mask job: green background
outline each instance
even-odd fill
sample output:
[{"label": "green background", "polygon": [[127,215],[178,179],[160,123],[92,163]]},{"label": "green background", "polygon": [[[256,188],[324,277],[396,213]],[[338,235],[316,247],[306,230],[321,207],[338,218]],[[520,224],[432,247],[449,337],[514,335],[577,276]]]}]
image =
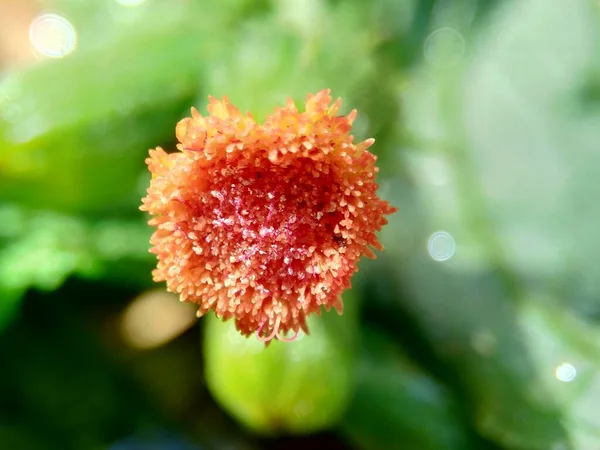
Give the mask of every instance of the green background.
[{"label": "green background", "polygon": [[[443,450],[600,450],[600,263],[600,48],[600,4],[594,0],[147,0],[128,7],[113,0],[46,0],[36,3],[1,0],[0,28],[19,23],[24,3],[34,15],[50,12],[65,17],[77,32],[77,47],[63,58],[32,57],[27,65],[0,58],[0,449],[292,449],[297,448]],[[380,158],[380,195],[399,209],[379,236],[386,249],[375,261],[363,261],[346,298],[347,314],[312,318],[312,336],[264,350],[256,341],[237,338],[228,325],[204,318],[164,344],[150,349],[133,348],[115,331],[119,317],[140,294],[156,287],[149,276],[155,261],[148,252],[150,229],[138,207],[150,179],[144,161],[150,147],[174,148],[174,126],[194,106],[204,113],[208,95],[227,95],[234,104],[261,119],[289,96],[299,102],[325,87],[344,100],[344,112],[360,110],[353,132],[357,139],[376,138],[372,151]],[[430,248],[432,234],[445,231],[446,246]]]}]

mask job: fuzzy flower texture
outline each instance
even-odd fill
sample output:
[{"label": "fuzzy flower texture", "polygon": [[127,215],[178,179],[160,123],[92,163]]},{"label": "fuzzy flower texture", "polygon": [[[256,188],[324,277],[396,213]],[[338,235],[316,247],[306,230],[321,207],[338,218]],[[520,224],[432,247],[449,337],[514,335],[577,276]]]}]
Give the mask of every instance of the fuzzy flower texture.
[{"label": "fuzzy flower texture", "polygon": [[[179,152],[168,154],[161,147],[151,151],[146,162],[153,177],[140,209],[152,215],[149,224],[154,227],[151,252],[157,255],[158,264],[152,275],[156,282],[166,281],[168,291],[180,294],[180,300],[199,304],[198,317],[212,310],[222,320],[235,319],[236,328],[246,337],[255,333],[260,340],[267,342],[272,339],[293,340],[301,329],[308,334],[306,319],[312,313],[321,314],[322,305],[328,312],[333,306],[341,315],[343,307],[341,294],[348,288],[361,256],[375,257],[371,249],[383,250],[375,234],[387,221],[385,216],[397,210],[377,196],[375,156],[367,150],[374,142],[373,138],[355,145],[350,130],[356,115],[355,109],[346,116],[338,116],[341,100],[332,101],[329,89],[307,97],[305,111],[300,113],[291,99],[285,107],[276,109],[261,125],[248,114],[244,115],[224,97],[222,101],[209,97],[207,118],[192,107],[191,117],[182,120],[175,126]],[[283,337],[290,332],[295,333],[293,338]]]}]

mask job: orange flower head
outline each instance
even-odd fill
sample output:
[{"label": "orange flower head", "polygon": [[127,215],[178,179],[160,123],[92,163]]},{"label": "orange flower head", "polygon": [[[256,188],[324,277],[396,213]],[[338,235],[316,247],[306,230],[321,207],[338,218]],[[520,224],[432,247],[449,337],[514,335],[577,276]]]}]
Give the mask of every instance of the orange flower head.
[{"label": "orange flower head", "polygon": [[158,262],[152,276],[156,282],[166,281],[167,289],[180,295],[180,300],[198,303],[198,317],[212,310],[223,320],[234,318],[238,331],[248,336],[255,332],[265,342],[281,333],[304,331],[308,333],[306,318],[312,313],[320,314],[322,305],[328,311],[333,307],[342,314],[341,294],[348,288],[361,256],[375,257],[371,249],[383,250],[375,234],[387,221],[385,216],[397,210],[377,196],[375,156],[367,150],[374,143],[373,138],[355,145],[350,130],[356,115],[355,110],[346,116],[337,116],[342,100],[332,102],[329,89],[307,96],[305,112],[299,112],[291,99],[259,125],[249,114],[244,115],[224,97],[222,101],[209,97],[208,116],[204,117],[192,108],[191,116],[177,123],[178,152],[168,154],[161,147],[150,151],[147,161],[152,178],[141,208],[152,216],[149,224],[154,227],[151,252],[157,255]]}]

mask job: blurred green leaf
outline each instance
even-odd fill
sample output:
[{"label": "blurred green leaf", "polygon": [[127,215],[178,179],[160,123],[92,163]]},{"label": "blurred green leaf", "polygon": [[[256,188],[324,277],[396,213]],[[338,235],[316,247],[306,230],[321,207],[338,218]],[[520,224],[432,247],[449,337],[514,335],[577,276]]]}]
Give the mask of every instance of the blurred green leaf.
[{"label": "blurred green leaf", "polygon": [[4,329],[17,314],[22,296],[30,288],[37,288],[43,290],[53,290],[58,288],[70,274],[92,275],[97,269],[94,259],[85,248],[87,238],[83,224],[75,219],[49,213],[29,214],[24,210],[4,204],[0,209],[0,215],[4,220],[1,227],[3,238],[10,238],[0,244],[0,331]]},{"label": "blurred green leaf", "polygon": [[0,330],[9,323],[16,313],[21,298],[27,290],[33,288],[45,291],[57,290],[68,277],[75,275],[89,279],[103,279],[132,286],[143,287],[151,284],[151,269],[155,258],[148,252],[150,231],[144,220],[105,220],[94,224],[81,218],[45,211],[37,211],[6,204],[0,207],[0,217],[2,225],[0,229]]},{"label": "blurred green leaf", "polygon": [[[563,413],[558,402],[540,381],[540,375],[524,341],[525,333],[517,319],[517,311],[510,299],[510,293],[497,273],[461,274],[452,265],[446,266],[429,258],[426,245],[413,245],[407,251],[408,257],[381,258],[378,262],[379,274],[377,282],[376,306],[393,320],[403,321],[405,310],[417,325],[422,337],[450,372],[445,374],[459,391],[477,429],[482,435],[511,449],[548,449],[557,443],[568,442],[567,435],[562,423]],[[413,237],[415,244],[428,241],[420,232]]]},{"label": "blurred green leaf", "polygon": [[5,424],[0,421],[0,442],[4,448],[9,448],[23,450],[57,450],[61,448],[31,430],[28,426],[24,425]]},{"label": "blurred green leaf", "polygon": [[[27,450],[40,448],[38,438],[43,444],[42,449],[91,450],[105,448],[112,440],[154,422],[159,416],[146,400],[143,393],[117,367],[113,365],[95,337],[59,295],[38,298],[33,304],[36,309],[27,311],[17,325],[10,327],[0,338],[0,357],[3,362],[3,369],[0,375],[0,397],[5,408],[3,414],[10,412],[7,423],[8,428],[0,428],[0,443],[1,447]],[[12,441],[16,446],[7,447]]]},{"label": "blurred green leaf", "polygon": [[[414,138],[413,147],[403,159],[411,166],[425,207],[432,221],[451,232],[464,250],[455,256],[466,270],[485,264],[498,264],[526,284],[531,275],[548,277],[547,291],[587,287],[599,293],[594,262],[600,246],[600,241],[592,238],[598,218],[594,207],[597,158],[595,144],[598,140],[598,109],[581,107],[580,89],[598,65],[595,48],[600,30],[597,7],[585,0],[548,2],[529,0],[505,2],[489,19],[488,25],[479,33],[464,34],[466,54],[457,66],[442,69],[428,63],[405,88],[406,127]],[[582,247],[580,238],[591,239]]]},{"label": "blurred green leaf", "polygon": [[0,194],[11,200],[16,200],[35,206],[62,208],[72,210],[102,212],[116,208],[130,208],[139,203],[137,185],[147,149],[174,140],[174,127],[197,93],[204,61],[203,57],[215,43],[204,39],[211,30],[208,26],[211,18],[201,15],[202,11],[195,2],[182,2],[179,8],[143,8],[136,23],[155,23],[152,27],[125,27],[126,33],[118,33],[103,46],[89,50],[80,49],[61,60],[47,62],[7,74],[0,83],[0,116],[6,119],[0,123],[0,165],[3,176],[0,185]]},{"label": "blurred green leaf", "polygon": [[94,258],[87,252],[87,233],[84,224],[70,217],[44,213],[31,217],[27,232],[21,239],[14,241],[2,250],[0,257],[0,280],[5,287],[23,290],[33,287],[48,291],[57,289],[68,275],[75,273],[90,275],[96,270]]},{"label": "blurred green leaf", "polygon": [[595,447],[600,441],[600,423],[597,412],[597,406],[600,401],[600,329],[589,325],[558,307],[542,303],[541,299],[532,299],[532,302],[524,303],[519,312],[519,319],[526,334],[526,340],[541,375],[541,381],[557,400],[564,410],[564,422],[574,450],[586,450]]},{"label": "blurred green leaf", "polygon": [[[404,303],[443,358],[454,366],[463,388],[469,393],[480,432],[513,449],[546,449],[561,445],[571,449],[571,425],[564,420],[570,414],[551,387],[540,382],[547,374],[531,360],[541,342],[524,344],[528,327],[521,324],[522,308],[541,295],[572,310],[580,303],[596,304],[599,285],[596,258],[600,244],[594,232],[598,220],[595,199],[597,172],[598,110],[591,105],[581,106],[581,88],[598,67],[597,46],[599,33],[598,6],[585,0],[548,2],[537,0],[504,2],[478,30],[457,29],[465,43],[465,54],[452,65],[441,65],[429,59],[403,88],[406,124],[411,146],[398,160],[408,166],[415,181],[425,220],[413,237],[421,245],[404,251],[403,283],[414,303]],[[456,251],[447,262],[426,261],[428,238],[439,229],[450,233],[456,244]]]},{"label": "blurred green leaf", "polygon": [[18,314],[20,304],[23,293],[23,290],[6,287],[0,284],[0,333],[15,319]]},{"label": "blurred green leaf", "polygon": [[[362,18],[359,12],[343,6],[331,10],[324,2],[287,2],[276,2],[276,11],[273,15],[261,16],[244,22],[236,34],[232,35],[228,52],[217,56],[212,64],[204,91],[218,97],[226,94],[242,111],[250,111],[258,120],[262,120],[277,105],[282,105],[289,96],[302,105],[308,93],[314,93],[325,88],[332,88],[332,95],[346,99],[345,107],[348,111],[353,102],[352,92],[362,84],[374,81],[376,74],[370,54],[376,43],[375,36],[369,28],[361,27]],[[201,102],[205,104],[207,99],[201,97]]]},{"label": "blurred green leaf", "polygon": [[470,447],[465,424],[460,421],[461,414],[451,393],[428,375],[420,370],[398,351],[393,342],[386,334],[373,328],[365,328],[361,334],[362,348],[355,391],[353,398],[341,424],[342,431],[351,441],[360,444],[360,448],[381,450],[403,448],[430,450],[449,450],[456,449],[465,450]]}]

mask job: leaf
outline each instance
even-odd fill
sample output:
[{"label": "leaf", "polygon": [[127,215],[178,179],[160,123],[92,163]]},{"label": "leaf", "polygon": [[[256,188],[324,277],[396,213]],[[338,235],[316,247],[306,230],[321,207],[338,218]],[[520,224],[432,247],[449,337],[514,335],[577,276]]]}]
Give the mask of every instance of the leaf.
[{"label": "leaf", "polygon": [[160,2],[164,7],[136,9],[140,16],[128,26],[109,28],[110,39],[103,39],[104,46],[77,49],[62,60],[50,61],[6,74],[0,83],[0,154],[1,179],[0,192],[5,198],[35,207],[51,207],[71,211],[102,212],[135,207],[139,202],[138,183],[148,148],[173,141],[175,124],[192,104],[201,79],[203,57],[215,44],[203,39],[211,28],[210,16],[202,15],[195,2],[182,2],[182,10]]},{"label": "leaf", "polygon": [[19,307],[22,299],[23,291],[18,289],[10,288],[0,285],[0,333],[15,320],[19,312]]},{"label": "leaf", "polygon": [[[260,121],[278,105],[282,105],[289,96],[302,105],[308,93],[330,88],[334,97],[344,97],[345,108],[349,110],[353,103],[352,92],[363,84],[375,79],[376,73],[370,54],[375,44],[375,38],[369,30],[361,27],[362,17],[356,10],[342,6],[333,10],[321,2],[310,2],[299,4],[292,2],[278,2],[274,15],[259,16],[242,24],[237,34],[231,36],[227,53],[216,55],[203,91],[217,97],[226,96],[243,111],[249,111]],[[201,103],[206,103],[206,98],[200,98]],[[323,34],[322,29],[332,30]]]},{"label": "leaf", "polygon": [[[511,449],[544,450],[559,442],[566,442],[567,436],[562,424],[563,415],[558,402],[540,381],[539,369],[532,363],[524,332],[517,318],[517,311],[509,299],[509,293],[497,273],[468,274],[451,271],[441,263],[432,260],[425,254],[427,246],[410,248],[409,257],[403,259],[397,255],[379,259],[377,289],[372,295],[372,300],[393,322],[403,320],[407,313],[421,333],[410,340],[414,346],[417,339],[423,339],[426,345],[444,365],[446,378],[458,390],[477,429],[483,436]],[[414,243],[427,242],[422,233],[413,236]]]},{"label": "leaf", "polygon": [[426,450],[470,449],[467,427],[461,420],[461,415],[455,399],[448,390],[427,374],[418,368],[396,348],[392,339],[376,329],[367,327],[361,334],[362,347],[354,395],[341,423],[342,432],[362,448],[395,449],[401,443],[402,447]]},{"label": "leaf", "polygon": [[15,448],[36,449],[37,439],[28,438],[27,433],[35,437],[40,437],[45,444],[40,448],[65,449],[73,448],[86,449],[106,448],[111,441],[142,426],[155,425],[160,416],[133,380],[128,378],[114,365],[81,317],[74,313],[73,305],[68,305],[59,294],[37,297],[31,295],[27,304],[32,308],[22,316],[18,326],[10,327],[0,338],[0,358],[6,363],[0,376],[0,395],[10,414],[4,424],[12,426],[0,430],[3,445],[14,441]]},{"label": "leaf", "polygon": [[[560,304],[567,310],[598,310],[599,283],[596,260],[600,244],[597,235],[596,180],[598,176],[598,107],[581,101],[582,90],[597,71],[598,6],[586,0],[527,0],[503,2],[474,30],[459,29],[467,47],[464,56],[453,67],[439,67],[427,61],[405,87],[404,102],[411,147],[401,158],[410,168],[424,212],[423,231],[415,231],[413,239],[421,244],[403,252],[408,258],[403,279],[418,305],[404,305],[414,316],[437,351],[454,345],[444,353],[461,378],[461,386],[470,391],[479,432],[511,448],[546,449],[559,444],[570,448],[573,431],[568,409],[551,388],[540,381],[548,374],[531,360],[543,344],[526,340],[527,329],[521,322],[522,309],[541,296],[554,306]],[[457,249],[447,262],[426,261],[428,240],[439,229],[450,234]],[[487,356],[474,356],[489,345],[495,349]],[[472,338],[475,348],[467,349]]]},{"label": "leaf", "polygon": [[600,440],[600,423],[596,410],[600,397],[600,379],[598,375],[600,368],[600,329],[593,327],[558,307],[542,303],[540,298],[524,304],[520,309],[519,318],[526,333],[528,345],[541,375],[541,381],[559,402],[563,408],[566,427],[575,450],[586,450],[595,446]]},{"label": "leaf", "polygon": [[47,290],[53,290],[59,287],[68,275],[74,273],[91,274],[96,270],[94,258],[87,252],[87,230],[82,222],[70,217],[51,214],[40,214],[31,218],[27,231],[22,238],[14,241],[2,250],[0,262],[0,279],[5,288],[23,291],[31,287]]},{"label": "leaf", "polygon": [[80,217],[45,211],[31,210],[10,204],[0,206],[0,299],[0,330],[10,323],[18,311],[21,298],[26,291],[33,288],[44,291],[52,291],[58,289],[68,277],[75,275],[89,279],[103,279],[107,282],[117,282],[138,287],[149,285],[151,281],[150,273],[155,258],[148,253],[150,230],[143,219],[108,219],[93,223]]}]

